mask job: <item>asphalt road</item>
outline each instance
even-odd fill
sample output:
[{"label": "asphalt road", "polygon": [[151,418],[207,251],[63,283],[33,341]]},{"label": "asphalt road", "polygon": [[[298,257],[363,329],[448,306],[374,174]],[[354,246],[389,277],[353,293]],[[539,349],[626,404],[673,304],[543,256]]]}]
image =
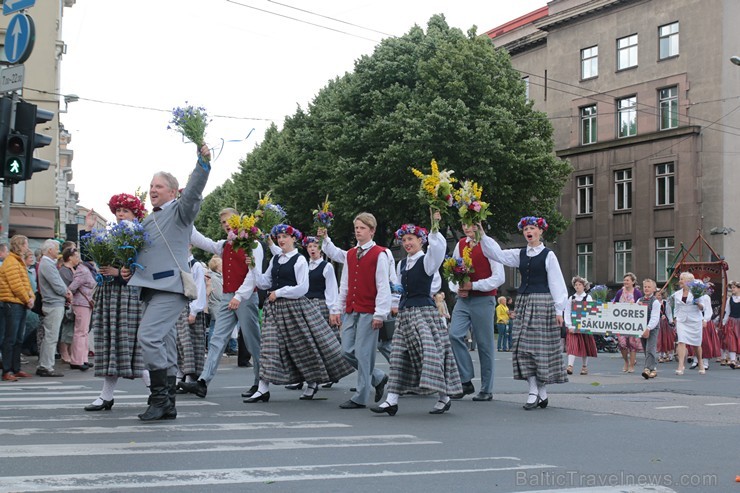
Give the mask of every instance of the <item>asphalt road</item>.
[{"label": "asphalt road", "polygon": [[[38,378],[0,384],[0,492],[43,491],[125,491],[230,492],[235,491],[379,492],[496,491],[672,492],[740,491],[734,477],[740,474],[737,445],[740,420],[740,373],[714,363],[705,376],[689,370],[681,377],[674,375],[675,364],[660,364],[658,378],[646,381],[637,373],[622,373],[620,355],[602,354],[590,363],[590,376],[572,376],[570,383],[549,387],[550,407],[528,412],[521,408],[528,386],[511,378],[511,353],[497,354],[493,402],[455,401],[449,413],[439,416],[429,415],[434,397],[403,396],[397,416],[375,415],[368,410],[341,410],[337,406],[348,398],[356,380],[351,375],[330,389],[321,389],[314,401],[298,401],[300,392],[273,387],[270,403],[243,404],[239,394],[252,381],[252,369],[236,368],[236,358],[225,358],[206,399],[179,395],[177,420],[143,424],[135,416],[144,409],[147,392],[141,381],[120,381],[112,411],[84,412],[81,408],[97,396],[102,382],[89,373],[66,369],[62,379]],[[387,371],[387,363],[379,356],[379,366]]]}]

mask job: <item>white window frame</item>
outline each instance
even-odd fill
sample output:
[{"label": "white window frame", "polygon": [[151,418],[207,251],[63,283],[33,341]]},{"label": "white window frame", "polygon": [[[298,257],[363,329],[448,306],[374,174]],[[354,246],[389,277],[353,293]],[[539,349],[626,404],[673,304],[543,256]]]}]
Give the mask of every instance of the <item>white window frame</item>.
[{"label": "white window frame", "polygon": [[588,47],[580,50],[581,64],[581,79],[584,80],[598,77],[598,45]]},{"label": "white window frame", "polygon": [[577,215],[593,214],[594,175],[582,175],[577,177],[576,176],[577,196]]},{"label": "white window frame", "polygon": [[615,282],[622,281],[627,272],[632,271],[632,244],[631,240],[614,241],[614,262],[615,271],[614,278]]},{"label": "white window frame", "polygon": [[592,278],[593,268],[593,243],[584,243],[582,244],[577,244],[577,274],[581,277],[588,279]]},{"label": "white window frame", "polygon": [[678,21],[658,27],[659,47],[659,60],[662,60],[675,57],[679,55],[679,22]]},{"label": "white window frame", "polygon": [[524,81],[525,87],[525,97],[527,101],[530,101],[530,83],[529,76],[527,76],[522,78],[523,83]]},{"label": "white window frame", "polygon": [[[665,130],[679,127],[678,102],[678,85],[664,88],[658,90],[659,106],[660,110],[659,121],[659,130]],[[667,125],[663,125],[665,121],[668,121]]]},{"label": "white window frame", "polygon": [[662,238],[656,238],[656,273],[655,271],[656,282],[666,282],[669,276],[667,270],[670,265],[675,254],[675,239],[672,237],[666,237]]},{"label": "white window frame", "polygon": [[672,162],[656,164],[655,167],[655,181],[656,191],[655,206],[667,206],[674,205],[675,201],[675,163]]},{"label": "white window frame", "polygon": [[634,34],[617,39],[617,70],[623,70],[635,67],[638,65],[638,34]]},{"label": "white window frame", "polygon": [[597,113],[597,104],[590,105],[580,108],[580,129],[581,145],[587,145],[596,143],[598,138]]},{"label": "white window frame", "polygon": [[632,192],[633,186],[632,169],[628,168],[614,171],[614,186],[615,196],[614,207],[615,211],[626,211],[632,209]]},{"label": "white window frame", "polygon": [[630,96],[628,97],[617,99],[617,137],[622,138],[631,137],[637,135],[637,96]]}]

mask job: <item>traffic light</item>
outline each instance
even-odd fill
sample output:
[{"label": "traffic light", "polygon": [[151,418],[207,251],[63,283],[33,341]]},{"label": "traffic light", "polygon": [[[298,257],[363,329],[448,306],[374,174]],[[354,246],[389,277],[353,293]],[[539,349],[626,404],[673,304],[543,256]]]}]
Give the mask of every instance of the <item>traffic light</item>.
[{"label": "traffic light", "polygon": [[47,135],[36,133],[36,125],[48,122],[53,119],[54,113],[48,110],[40,109],[35,105],[20,99],[16,106],[16,116],[14,129],[17,133],[26,137],[27,143],[25,147],[25,159],[24,176],[21,180],[27,180],[31,179],[33,173],[47,170],[50,165],[49,161],[40,159],[33,156],[35,149],[44,147],[50,145],[52,141],[51,137]]},{"label": "traffic light", "polygon": [[16,133],[11,131],[6,140],[4,159],[3,178],[12,182],[16,182],[25,180],[27,165],[27,153],[28,149],[26,136]]}]

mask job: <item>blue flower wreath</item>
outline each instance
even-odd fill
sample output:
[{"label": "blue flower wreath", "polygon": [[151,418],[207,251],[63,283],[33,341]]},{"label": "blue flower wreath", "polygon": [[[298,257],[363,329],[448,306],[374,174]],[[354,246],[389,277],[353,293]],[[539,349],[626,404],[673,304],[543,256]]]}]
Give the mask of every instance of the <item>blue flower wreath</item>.
[{"label": "blue flower wreath", "polygon": [[521,232],[526,225],[532,225],[537,227],[544,231],[548,230],[548,223],[544,218],[540,217],[530,216],[525,217],[521,218],[518,224],[518,228]]},{"label": "blue flower wreath", "polygon": [[422,244],[426,244],[428,236],[428,230],[422,227],[411,224],[403,224],[395,233],[396,237],[399,241],[402,240],[403,236],[407,234],[414,235],[422,239]]},{"label": "blue flower wreath", "polygon": [[300,242],[303,237],[302,233],[297,229],[289,225],[285,224],[278,224],[271,229],[270,235],[276,240],[278,234],[286,234],[292,236]]},{"label": "blue flower wreath", "polygon": [[303,248],[307,247],[310,243],[315,243],[319,244],[319,240],[320,239],[315,236],[305,236],[302,241]]}]

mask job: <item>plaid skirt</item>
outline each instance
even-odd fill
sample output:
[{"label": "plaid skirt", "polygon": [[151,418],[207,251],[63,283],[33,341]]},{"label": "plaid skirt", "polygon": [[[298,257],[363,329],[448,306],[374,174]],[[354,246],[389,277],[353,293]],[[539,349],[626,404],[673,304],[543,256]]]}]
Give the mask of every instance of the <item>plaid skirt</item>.
[{"label": "plaid skirt", "polygon": [[562,348],[560,329],[557,323],[554,303],[550,293],[530,293],[517,296],[515,308],[516,317],[514,321],[512,338],[513,346],[512,362],[514,379],[525,380],[529,377],[535,376],[539,384],[566,383],[568,380],[561,354]]},{"label": "plaid skirt", "polygon": [[461,379],[451,346],[448,332],[436,307],[428,306],[424,307],[410,307],[400,310],[395,324],[390,361],[390,374],[387,390],[392,393],[401,394],[407,393],[426,394],[441,392],[451,395],[462,392]]},{"label": "plaid skirt", "polygon": [[597,357],[597,349],[594,337],[590,334],[574,333],[566,332],[566,353],[569,355],[573,355],[577,357]]},{"label": "plaid skirt", "polygon": [[187,306],[180,315],[176,324],[177,334],[176,338],[178,357],[178,370],[185,375],[200,375],[203,369],[205,361],[206,343],[205,313],[197,313],[195,321],[192,325],[188,323],[189,307]]},{"label": "plaid skirt", "polygon": [[675,348],[675,342],[676,338],[675,329],[669,325],[667,318],[661,317],[659,324],[659,331],[657,345],[657,351],[663,353],[672,353]]},{"label": "plaid skirt", "polygon": [[332,330],[315,305],[306,298],[302,297],[298,299],[279,298],[274,302],[265,302],[260,357],[260,379],[275,384],[289,384],[302,381],[311,382],[324,382],[337,381],[355,371],[344,359],[340,343]]},{"label": "plaid skirt", "polygon": [[142,314],[142,304],[139,297],[139,289],[113,283],[106,283],[95,290],[94,299],[95,304],[92,315],[91,325],[94,336],[94,350],[95,376],[102,377],[111,376],[131,379],[141,377],[144,367],[139,346],[137,340],[137,333]]},{"label": "plaid skirt", "polygon": [[[322,316],[326,321],[328,325],[330,317],[330,312],[325,299],[313,298],[308,301],[316,306]],[[332,330],[339,341],[340,333],[340,326],[331,326]]]}]

